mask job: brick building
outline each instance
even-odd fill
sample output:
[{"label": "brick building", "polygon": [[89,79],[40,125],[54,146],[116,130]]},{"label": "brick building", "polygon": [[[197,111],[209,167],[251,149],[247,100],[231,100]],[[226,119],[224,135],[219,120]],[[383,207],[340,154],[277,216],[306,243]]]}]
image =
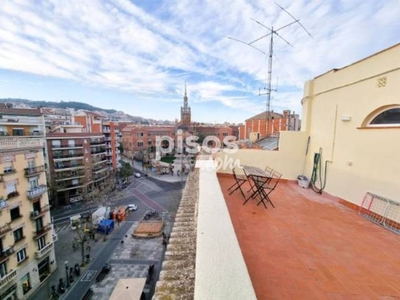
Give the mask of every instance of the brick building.
[{"label": "brick building", "polygon": [[286,110],[281,114],[273,112],[264,112],[254,116],[246,120],[244,125],[239,126],[239,139],[241,140],[248,139],[254,142],[262,138],[277,134],[281,131],[296,131],[300,130],[300,120],[298,114],[292,113],[288,110]]},{"label": "brick building", "polygon": [[68,126],[59,126],[46,136],[49,165],[50,183],[50,187],[53,193],[54,206],[57,207],[79,201],[83,200],[87,192],[95,187],[101,187],[105,183],[109,176],[110,170],[106,156],[106,142],[102,133],[95,133],[79,132],[80,127],[75,125]]}]

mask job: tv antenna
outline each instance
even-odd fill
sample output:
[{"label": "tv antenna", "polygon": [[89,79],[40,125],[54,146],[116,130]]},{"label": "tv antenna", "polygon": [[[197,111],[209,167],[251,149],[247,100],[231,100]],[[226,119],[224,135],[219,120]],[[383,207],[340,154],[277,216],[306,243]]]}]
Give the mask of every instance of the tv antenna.
[{"label": "tv antenna", "polygon": [[271,125],[271,114],[270,110],[271,96],[271,92],[276,90],[271,88],[272,74],[272,58],[274,54],[273,52],[274,34],[281,39],[287,44],[292,47],[294,46],[291,44],[277,32],[281,30],[290,26],[294,24],[299,24],[304,31],[312,38],[312,36],[308,30],[300,23],[300,19],[296,18],[285,9],[277,3],[275,2],[276,5],[293,19],[293,21],[277,29],[274,29],[274,25],[270,28],[253,18],[250,18],[255,22],[269,31],[269,32],[248,43],[231,37],[227,37],[230,39],[244,44],[249,46],[267,56],[267,54],[253,44],[267,37],[270,37],[268,57],[268,69],[266,82],[266,86],[264,87],[265,93],[261,93],[261,88],[259,91],[259,96],[265,95],[267,96],[266,107],[266,136],[268,136],[269,123]]}]

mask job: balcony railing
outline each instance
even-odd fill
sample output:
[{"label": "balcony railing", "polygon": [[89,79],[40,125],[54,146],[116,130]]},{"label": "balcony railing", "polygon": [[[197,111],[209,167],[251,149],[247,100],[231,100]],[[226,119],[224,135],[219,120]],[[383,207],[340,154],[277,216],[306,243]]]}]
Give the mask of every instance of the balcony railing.
[{"label": "balcony railing", "polygon": [[63,184],[58,184],[56,187],[57,191],[60,191],[70,189],[74,189],[83,187],[84,183],[83,181],[79,181],[78,184],[67,184],[61,185]]},{"label": "balcony railing", "polygon": [[0,227],[0,236],[2,236],[8,232],[12,230],[10,225],[8,224],[6,224]]},{"label": "balcony railing", "polygon": [[4,199],[1,195],[0,200],[0,211],[8,207],[8,202],[9,201],[5,200]]},{"label": "balcony railing", "polygon": [[91,154],[94,155],[102,153],[105,153],[105,149],[95,150],[92,149]]},{"label": "balcony railing", "polygon": [[34,199],[40,196],[46,192],[47,190],[47,186],[45,185],[39,185],[41,186],[34,187],[27,191],[27,195],[28,199]]},{"label": "balcony railing", "polygon": [[62,169],[73,168],[82,167],[84,166],[83,162],[79,163],[75,163],[71,164],[72,163],[66,164],[55,164],[55,169],[57,170]]},{"label": "balcony railing", "polygon": [[6,137],[2,137],[0,140],[0,150],[7,150],[5,149],[11,150],[15,149],[34,148],[42,148],[42,139],[40,138],[22,138]]},{"label": "balcony railing", "polygon": [[12,168],[14,169],[5,169],[3,173],[1,174],[0,174],[2,177],[8,175],[15,174],[17,172],[16,169]]},{"label": "balcony railing", "polygon": [[3,277],[0,278],[0,289],[1,289],[7,285],[12,282],[15,282],[17,278],[18,272],[18,270],[16,269],[14,270],[12,270],[7,274]]},{"label": "balcony railing", "polygon": [[53,159],[71,158],[74,157],[80,157],[84,155],[82,151],[77,151],[79,152],[71,153],[59,154],[55,154],[53,155]]},{"label": "balcony railing", "polygon": [[36,167],[26,168],[24,169],[25,173],[25,177],[29,177],[34,176],[40,173],[45,171],[45,170],[44,166],[38,166]]},{"label": "balcony railing", "polygon": [[98,145],[103,144],[106,142],[103,140],[99,140],[101,141],[98,140],[96,141],[91,141],[90,144],[93,145]]},{"label": "balcony railing", "polygon": [[92,171],[97,174],[98,173],[108,170],[108,168],[107,164],[103,164],[105,165],[99,165],[94,167]]},{"label": "balcony railing", "polygon": [[7,199],[11,199],[19,196],[20,195],[18,191],[13,191],[15,192],[12,192],[7,195]]},{"label": "balcony railing", "polygon": [[111,137],[105,137],[104,140],[107,141],[111,141]]},{"label": "balcony railing", "polygon": [[4,251],[0,252],[0,264],[10,256],[14,253],[14,250],[12,246],[8,248],[3,250]]},{"label": "balcony railing", "polygon": [[55,149],[60,149],[75,148],[82,148],[83,145],[81,144],[68,144],[66,145],[52,145],[52,148]]},{"label": "balcony railing", "polygon": [[43,228],[37,229],[34,233],[34,234],[33,238],[36,239],[40,238],[42,236],[51,230],[51,226],[49,223],[48,225],[41,227]]},{"label": "balcony railing", "polygon": [[50,251],[53,247],[53,242],[51,242],[41,249],[37,251],[36,252],[36,258],[39,259],[41,258]]},{"label": "balcony railing", "polygon": [[57,176],[55,176],[55,180],[58,181],[64,181],[73,179],[85,176],[85,173],[83,172],[78,172],[75,174],[70,173],[68,174],[62,173],[61,172],[62,176],[57,174]]},{"label": "balcony railing", "polygon": [[35,210],[30,212],[30,219],[33,220],[34,220],[40,217],[44,214],[50,210],[50,205],[45,205],[45,206],[40,208],[40,210]]}]

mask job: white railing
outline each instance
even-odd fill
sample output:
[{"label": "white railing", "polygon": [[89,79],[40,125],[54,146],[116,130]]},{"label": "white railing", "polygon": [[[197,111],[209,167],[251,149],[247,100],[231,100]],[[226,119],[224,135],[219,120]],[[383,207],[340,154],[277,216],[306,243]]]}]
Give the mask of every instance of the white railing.
[{"label": "white railing", "polygon": [[40,185],[40,186],[30,189],[32,190],[27,191],[27,197],[30,198],[35,198],[41,195],[47,191],[47,186],[45,185]]},{"label": "white railing", "polygon": [[33,148],[42,148],[43,146],[42,139],[38,138],[20,138],[6,137],[2,137],[0,140],[0,150],[8,149],[12,149]]},{"label": "white railing", "polygon": [[42,257],[52,249],[53,245],[53,243],[51,242],[41,249],[37,251],[36,252],[36,256],[38,259]]},{"label": "white railing", "polygon": [[16,269],[9,272],[9,273],[4,276],[5,277],[0,278],[0,288],[4,287],[5,286],[9,283],[13,281],[17,278],[18,270]]},{"label": "white railing", "polygon": [[10,122],[13,126],[15,122],[16,123],[21,124],[44,125],[44,123],[42,117],[31,117],[13,116],[9,115],[8,117],[6,114],[0,119],[0,123],[10,124]]}]

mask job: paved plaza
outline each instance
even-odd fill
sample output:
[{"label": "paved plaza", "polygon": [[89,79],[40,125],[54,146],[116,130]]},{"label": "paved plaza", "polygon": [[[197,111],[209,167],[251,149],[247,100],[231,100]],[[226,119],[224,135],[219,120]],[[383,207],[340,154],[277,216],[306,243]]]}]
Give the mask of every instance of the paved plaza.
[{"label": "paved plaza", "polygon": [[[111,271],[100,283],[96,283],[91,286],[95,294],[92,297],[93,300],[108,300],[119,279],[126,278],[147,278],[149,266],[154,264],[156,269],[159,271],[161,264],[163,255],[165,248],[162,243],[162,237],[147,239],[137,239],[131,236],[134,229],[138,226],[139,222],[134,222],[128,231],[128,233],[123,240],[123,242],[118,245],[110,259]],[[156,278],[152,277],[146,285],[144,289],[144,293],[148,294],[154,286]],[[165,229],[166,231],[170,232],[171,223],[167,223]],[[159,272],[154,272],[155,274]]]}]

